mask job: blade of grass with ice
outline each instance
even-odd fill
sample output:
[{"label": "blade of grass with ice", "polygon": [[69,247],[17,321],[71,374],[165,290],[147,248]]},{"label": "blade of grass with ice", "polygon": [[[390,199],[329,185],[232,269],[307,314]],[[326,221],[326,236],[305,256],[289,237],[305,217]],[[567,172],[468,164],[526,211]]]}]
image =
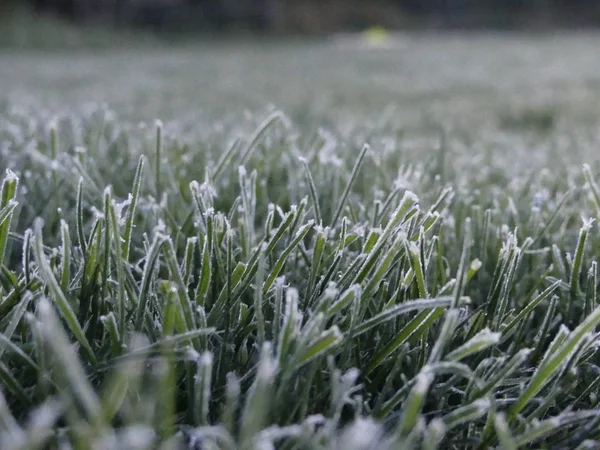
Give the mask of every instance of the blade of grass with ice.
[{"label": "blade of grass with ice", "polygon": [[548,381],[551,376],[560,368],[561,364],[565,362],[568,355],[572,351],[577,347],[586,334],[594,330],[596,326],[600,323],[600,307],[597,307],[576,329],[572,331],[564,341],[542,365],[536,371],[524,391],[515,404],[510,407],[508,416],[512,421],[531,399],[535,395],[539,392]]},{"label": "blade of grass with ice", "polygon": [[95,365],[97,360],[93,350],[72,308],[55,277],[43,251],[42,230],[42,223],[39,219],[35,225],[35,238],[34,253],[42,276],[49,289],[53,296],[55,302],[67,324],[70,331],[81,345],[88,361]]},{"label": "blade of grass with ice", "polygon": [[16,200],[17,189],[19,180],[17,176],[11,171],[7,170],[6,174],[2,182],[2,186],[0,192],[0,264],[3,263],[6,250],[13,212],[17,205]]}]

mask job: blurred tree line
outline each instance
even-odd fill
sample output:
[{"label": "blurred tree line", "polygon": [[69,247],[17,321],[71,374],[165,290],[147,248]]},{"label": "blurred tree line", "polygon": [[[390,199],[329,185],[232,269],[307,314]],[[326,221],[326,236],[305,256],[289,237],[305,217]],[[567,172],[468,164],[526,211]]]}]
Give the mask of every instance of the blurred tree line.
[{"label": "blurred tree line", "polygon": [[223,29],[238,27],[283,31],[316,33],[345,30],[354,30],[373,25],[380,25],[393,28],[444,27],[472,28],[477,27],[522,27],[552,25],[559,26],[576,26],[600,24],[600,1],[596,0],[3,0],[26,6],[41,14],[56,14],[83,23],[107,23],[125,26],[149,26],[159,29],[187,27],[191,29]]}]

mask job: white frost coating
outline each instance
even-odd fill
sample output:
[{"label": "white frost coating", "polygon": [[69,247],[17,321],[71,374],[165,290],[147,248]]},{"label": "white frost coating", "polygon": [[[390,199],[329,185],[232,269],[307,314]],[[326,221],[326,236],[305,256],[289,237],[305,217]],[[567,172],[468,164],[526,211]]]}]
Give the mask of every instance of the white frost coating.
[{"label": "white frost coating", "polygon": [[238,168],[238,172],[239,176],[246,176],[247,172],[247,171],[244,166],[239,166]]},{"label": "white frost coating", "polygon": [[38,303],[37,309],[39,313],[41,316],[41,323],[44,324],[46,323],[46,320],[51,313],[52,315],[52,308],[49,302],[46,298],[41,298]]},{"label": "white frost coating", "polygon": [[302,423],[302,428],[306,430],[312,434],[317,433],[319,429],[323,427],[328,420],[321,414],[315,414],[307,417]]},{"label": "white frost coating", "polygon": [[156,437],[155,433],[153,429],[144,425],[132,425],[122,430],[120,434],[122,443],[125,448],[134,449],[143,449],[151,447]]},{"label": "white frost coating", "polygon": [[336,284],[335,282],[329,282],[327,286],[323,295],[326,297],[332,298],[336,297],[339,293],[339,289],[337,289]]},{"label": "white frost coating", "polygon": [[297,207],[296,205],[292,205],[290,208],[290,212],[288,213],[284,213],[284,211],[278,205],[274,206],[276,207],[277,212],[282,220],[284,221],[287,219],[288,215],[289,214],[294,213],[297,211]]},{"label": "white frost coating", "polygon": [[269,438],[264,436],[260,436],[260,437],[254,439],[253,442],[253,448],[257,450],[275,450],[275,447],[273,443]]},{"label": "white frost coating", "polygon": [[199,194],[200,192],[200,184],[195,180],[194,180],[189,183],[189,189],[194,193]]},{"label": "white frost coating", "polygon": [[155,122],[155,127],[158,129],[162,129],[164,125],[162,121],[160,119],[156,119]]},{"label": "white frost coating", "polygon": [[404,193],[402,203],[403,203],[405,199],[413,201],[415,203],[419,203],[419,199],[417,195],[413,192],[409,190],[408,190]]},{"label": "white frost coating", "polygon": [[487,342],[494,343],[499,342],[501,337],[501,333],[497,332],[493,332],[488,328],[486,327],[478,333],[472,338],[471,342]]},{"label": "white frost coating", "polygon": [[155,227],[153,232],[157,235],[161,235],[161,237],[166,238],[167,236],[167,231],[166,233],[167,228],[166,225],[162,219],[160,219],[158,223]]},{"label": "white frost coating", "polygon": [[201,366],[212,366],[213,362],[213,353],[207,351],[201,354],[199,362]]},{"label": "white frost coating", "polygon": [[298,303],[299,297],[297,289],[291,287],[286,291],[285,296],[285,318],[286,322],[291,321],[292,332],[292,336],[297,336],[300,331],[300,327],[302,324],[302,315],[298,311]]},{"label": "white frost coating", "polygon": [[314,230],[317,233],[321,235],[328,236],[324,232],[326,228],[321,225],[317,224],[319,225],[315,225]]},{"label": "white frost coating", "polygon": [[105,218],[105,217],[104,213],[97,209],[96,207],[92,206],[91,209],[91,211],[94,216],[95,220],[104,220]]},{"label": "white frost coating", "polygon": [[480,269],[482,266],[482,262],[478,259],[476,259],[472,261],[470,265],[470,269],[475,271]]},{"label": "white frost coating", "polygon": [[441,215],[440,215],[439,211],[434,211],[429,213],[429,218],[434,218],[435,221],[437,221]]},{"label": "white frost coating", "polygon": [[299,295],[296,288],[290,287],[286,292],[286,300],[285,315],[288,316],[297,311],[297,304],[299,299]]},{"label": "white frost coating", "polygon": [[204,182],[200,185],[198,193],[199,192],[208,194],[210,196],[214,197],[217,195],[217,191],[213,185],[206,182]]},{"label": "white frost coating", "polygon": [[284,276],[280,276],[274,279],[274,286],[277,288],[281,288],[285,286],[285,274]]},{"label": "white frost coating", "polygon": [[227,231],[226,229],[225,235],[227,238],[231,238],[231,239],[235,238],[236,234],[235,230],[229,226],[228,225]]},{"label": "white frost coating", "polygon": [[418,245],[415,242],[411,241],[408,244],[408,249],[410,253],[414,256],[418,255],[419,253],[419,249]]},{"label": "white frost coating", "polygon": [[300,156],[299,158],[298,156],[298,160],[302,163],[305,164],[307,163],[307,159],[304,157]]},{"label": "white frost coating", "polygon": [[59,401],[47,401],[33,411],[30,417],[30,429],[42,430],[51,428],[62,413],[63,408]]},{"label": "white frost coating", "polygon": [[359,377],[360,373],[359,369],[353,367],[346,371],[342,376],[342,381],[346,384],[350,385],[354,385]]},{"label": "white frost coating", "polygon": [[[565,252],[565,258],[566,260],[569,265],[573,263],[573,257],[571,252]],[[553,249],[555,246],[557,249],[556,245],[553,245]]]},{"label": "white frost coating", "polygon": [[261,350],[261,357],[257,373],[257,380],[267,381],[269,382],[274,379],[277,373],[278,369],[278,365],[276,360],[271,357],[272,351],[272,346],[270,342],[265,342]]},{"label": "white frost coating", "polygon": [[429,433],[433,433],[438,436],[443,436],[441,435],[445,434],[446,428],[445,424],[441,418],[435,418],[429,422],[427,429],[428,428]]},{"label": "white frost coating", "polygon": [[335,147],[335,145],[326,145],[318,154],[319,163],[322,165],[330,165],[336,168],[343,167],[344,162],[333,150]]},{"label": "white frost coating", "polygon": [[593,218],[586,218],[582,217],[583,224],[581,228],[581,231],[584,232],[589,232],[592,227],[595,221],[595,219]]},{"label": "white frost coating", "polygon": [[489,398],[485,397],[477,400],[471,403],[478,411],[483,412],[487,411],[491,406],[491,403]]},{"label": "white frost coating", "polygon": [[185,350],[184,354],[184,358],[187,362],[188,361],[196,362],[200,360],[201,356],[198,352],[191,347],[187,347]]},{"label": "white frost coating", "polygon": [[56,130],[58,126],[58,119],[57,117],[53,117],[49,120],[48,125],[48,129],[51,130],[56,131]]},{"label": "white frost coating", "polygon": [[382,433],[381,427],[372,420],[365,418],[359,418],[351,425],[344,430],[339,437],[334,448],[337,450],[344,450],[348,449],[359,450],[365,450],[373,448],[376,448],[375,443],[379,441]]},{"label": "white frost coating", "polygon": [[314,226],[315,221],[314,219],[310,219],[306,224],[299,228],[296,234],[296,237],[300,235],[302,233],[308,228],[310,228]]},{"label": "white frost coating", "polygon": [[414,387],[414,392],[420,395],[425,395],[428,391],[431,384],[433,382],[434,376],[428,367],[425,367],[418,375]]},{"label": "white frost coating", "polygon": [[4,180],[6,182],[17,182],[19,181],[19,177],[11,170],[6,168]]},{"label": "white frost coating", "polygon": [[239,380],[235,374],[230,372],[226,376],[226,383],[228,395],[234,396],[234,397],[238,396],[241,392],[241,388]]}]

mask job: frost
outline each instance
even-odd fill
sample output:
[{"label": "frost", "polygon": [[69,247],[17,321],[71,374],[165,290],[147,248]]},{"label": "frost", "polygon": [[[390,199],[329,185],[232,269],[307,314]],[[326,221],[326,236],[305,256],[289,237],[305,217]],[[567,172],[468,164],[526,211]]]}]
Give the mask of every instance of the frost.
[{"label": "frost", "polygon": [[256,377],[257,377],[257,381],[269,382],[269,383],[273,380],[279,369],[277,361],[271,357],[272,351],[272,345],[268,342],[263,344],[260,355],[260,360]]},{"label": "frost", "polygon": [[120,440],[124,448],[127,448],[132,450],[141,449],[139,450],[150,448],[156,438],[156,433],[151,427],[139,424],[140,425],[131,425],[124,429],[120,433]]},{"label": "frost", "polygon": [[433,381],[434,377],[433,373],[429,370],[430,369],[426,367],[417,375],[415,384],[413,390],[419,395],[425,395],[429,389],[430,386]]},{"label": "frost", "polygon": [[200,193],[200,184],[195,180],[194,180],[190,182],[189,187],[192,192],[198,194]]},{"label": "frost", "polygon": [[376,444],[380,439],[383,432],[381,426],[374,422],[372,419],[360,418],[344,430],[336,441],[334,448],[337,450],[369,450],[376,447]]},{"label": "frost", "polygon": [[339,290],[336,286],[335,282],[329,282],[327,286],[324,293],[323,292],[323,297],[334,298],[338,295],[340,291]]},{"label": "frost", "polygon": [[94,216],[95,220],[100,221],[105,220],[105,216],[103,212],[97,209],[96,207],[92,206],[91,209],[91,211]]},{"label": "frost", "polygon": [[342,382],[346,385],[350,386],[354,386],[360,374],[360,371],[356,368],[349,368],[342,376]]},{"label": "frost", "polygon": [[410,253],[414,256],[415,256],[419,255],[420,251],[418,246],[415,242],[411,241],[409,241],[408,244],[408,249]]},{"label": "frost", "polygon": [[482,266],[482,262],[478,259],[476,259],[471,262],[470,267],[471,270],[475,271],[479,270]]},{"label": "frost", "polygon": [[199,363],[204,366],[211,366],[213,363],[213,354],[210,352],[206,351],[200,356]]},{"label": "frost", "polygon": [[581,231],[584,232],[589,232],[593,226],[595,219],[593,218],[588,218],[582,217],[583,224],[581,228]]}]

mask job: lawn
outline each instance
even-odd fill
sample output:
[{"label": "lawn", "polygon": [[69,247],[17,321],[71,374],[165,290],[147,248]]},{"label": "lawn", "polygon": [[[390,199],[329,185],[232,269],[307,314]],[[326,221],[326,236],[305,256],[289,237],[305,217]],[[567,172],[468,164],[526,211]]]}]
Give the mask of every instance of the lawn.
[{"label": "lawn", "polygon": [[1,47],[0,68],[0,448],[5,449],[370,449],[599,448],[600,444],[600,305],[597,261],[600,256],[600,65],[597,60],[600,34],[456,34],[399,36],[386,48],[367,47],[355,38],[272,41],[208,40],[167,45],[132,41],[69,49]]}]

